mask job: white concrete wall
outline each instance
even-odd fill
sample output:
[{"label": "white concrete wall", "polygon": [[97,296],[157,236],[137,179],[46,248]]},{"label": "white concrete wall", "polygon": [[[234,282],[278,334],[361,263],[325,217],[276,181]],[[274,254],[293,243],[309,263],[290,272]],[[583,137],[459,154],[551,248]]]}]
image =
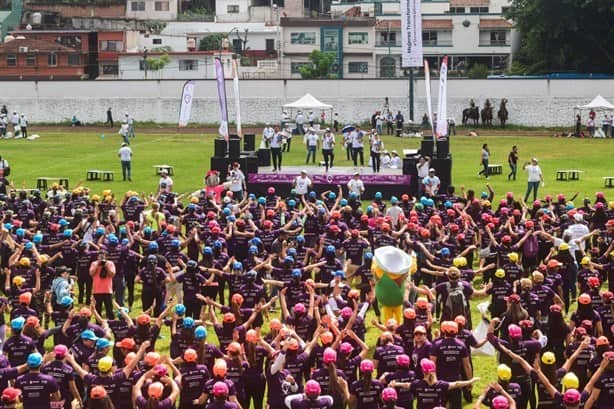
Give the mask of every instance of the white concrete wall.
[{"label": "white concrete wall", "polygon": [[[14,81],[0,83],[1,95],[0,103],[6,103],[9,109],[26,113],[32,122],[66,122],[74,114],[84,122],[104,121],[106,109],[111,106],[115,112],[131,112],[137,121],[146,120],[172,123],[176,120],[183,81],[94,81],[72,82],[51,81],[47,82]],[[509,98],[510,123],[525,125],[573,126],[573,106],[589,103],[595,95],[600,94],[614,102],[614,80],[451,80],[449,82],[448,112],[460,122],[462,109],[468,106],[469,99],[473,98],[481,106],[488,97],[497,109],[501,98]],[[374,110],[382,108],[385,96],[389,97],[391,110],[402,110],[407,116],[408,104],[408,82],[404,80],[329,80],[323,81],[281,80],[241,81],[242,117],[245,123],[277,121],[283,104],[297,99],[308,92],[321,100],[334,106],[343,122],[367,119]],[[215,81],[197,81],[192,117],[195,122],[212,123],[219,119]],[[421,80],[415,83],[415,116],[419,120],[425,111],[424,84]],[[227,89],[229,98],[228,105],[233,119],[232,87],[228,80]],[[434,94],[433,107],[437,104],[437,81],[430,84]]]},{"label": "white concrete wall", "polygon": [[145,0],[145,11],[134,11],[131,7],[132,0],[127,0],[126,11],[126,17],[141,20],[163,20],[161,21],[174,20],[177,18],[177,0],[164,0],[168,2],[168,10],[156,11],[155,6],[155,0]]}]

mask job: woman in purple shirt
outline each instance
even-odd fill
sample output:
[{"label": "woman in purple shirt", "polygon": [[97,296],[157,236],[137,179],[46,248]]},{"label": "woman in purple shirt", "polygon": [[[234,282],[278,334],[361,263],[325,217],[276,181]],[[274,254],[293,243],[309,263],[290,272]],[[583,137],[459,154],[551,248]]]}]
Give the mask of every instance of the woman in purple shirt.
[{"label": "woman in purple shirt", "polygon": [[[166,375],[162,377],[159,382],[152,382],[147,389],[148,395],[147,399],[143,396],[141,390],[146,380],[153,378],[156,374],[152,369],[143,374],[136,384],[133,389],[133,400],[135,401],[137,409],[173,409],[179,393],[179,389],[176,383]],[[171,387],[171,394],[165,399],[159,399],[162,397],[165,387]]]}]

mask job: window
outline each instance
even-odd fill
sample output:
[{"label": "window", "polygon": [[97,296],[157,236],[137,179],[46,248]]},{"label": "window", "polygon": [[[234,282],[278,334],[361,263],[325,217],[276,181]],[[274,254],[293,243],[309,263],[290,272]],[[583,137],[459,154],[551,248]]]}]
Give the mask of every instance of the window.
[{"label": "window", "polygon": [[349,62],[348,67],[348,72],[351,73],[357,73],[364,74],[368,73],[368,62]]},{"label": "window", "polygon": [[487,7],[470,7],[470,13],[479,13],[477,14],[483,13],[487,13],[489,12],[489,8]]},{"label": "window", "polygon": [[29,66],[35,66],[36,64],[36,55],[34,54],[28,54],[26,57],[26,65]]},{"label": "window", "polygon": [[506,43],[506,31],[491,31],[490,34],[490,44],[493,45],[505,45]]},{"label": "window", "polygon": [[368,33],[364,32],[351,32],[349,33],[348,34],[348,44],[367,44],[368,42]]},{"label": "window", "polygon": [[198,61],[196,60],[180,60],[179,63],[179,70],[182,71],[194,71],[198,70]]},{"label": "window", "polygon": [[13,67],[17,65],[17,58],[16,54],[7,54],[7,66],[11,66]]},{"label": "window", "polygon": [[241,54],[243,49],[243,41],[240,39],[236,39],[236,38],[232,40],[232,48],[234,53],[237,54]]},{"label": "window", "polygon": [[303,66],[308,66],[312,64],[308,62],[292,62],[291,65],[291,73],[294,74],[300,74],[300,68]]},{"label": "window", "polygon": [[57,54],[53,52],[50,52],[48,55],[48,66],[57,66]]},{"label": "window", "polygon": [[275,50],[275,39],[265,39],[265,48],[266,52],[274,52]]},{"label": "window", "polygon": [[100,51],[122,51],[123,49],[123,43],[122,41],[112,40],[104,40],[100,42]]},{"label": "window", "polygon": [[63,45],[74,49],[79,50],[81,49],[82,41],[81,37],[80,36],[70,35],[67,35],[63,36],[59,36],[56,38],[56,42]]},{"label": "window", "polygon": [[314,45],[316,42],[316,33],[314,32],[294,32],[290,34],[291,38],[291,44],[310,45]]},{"label": "window", "polygon": [[450,11],[448,11],[452,14],[464,14],[466,9],[463,7],[450,7]]},{"label": "window", "polygon": [[239,5],[227,5],[227,13],[230,14],[236,14],[240,12],[240,8]]},{"label": "window", "polygon": [[152,44],[157,45],[162,45],[162,39],[160,38],[155,38],[153,39],[152,40]]},{"label": "window", "polygon": [[103,75],[118,75],[118,65],[116,64],[103,64],[102,67],[102,71]]},{"label": "window", "polygon": [[147,62],[144,60],[139,60],[139,69],[140,71],[144,71],[149,69],[148,66]]},{"label": "window", "polygon": [[143,1],[132,1],[131,4],[131,10],[134,11],[145,11],[145,2]]},{"label": "window", "polygon": [[81,62],[80,55],[75,53],[76,54],[69,54],[68,57],[68,64],[71,66],[77,66],[81,64]]},{"label": "window", "polygon": [[423,31],[422,35],[423,39],[423,44],[426,45],[437,45],[437,41],[438,33],[437,31]]},{"label": "window", "polygon": [[384,45],[396,45],[397,43],[397,33],[395,32],[389,32],[385,31],[387,32],[380,32],[380,36],[381,44]]},{"label": "window", "polygon": [[502,13],[504,15],[510,11],[510,7],[508,6],[505,6],[501,7],[501,15]]},{"label": "window", "polygon": [[155,11],[169,11],[169,2],[167,1],[156,1],[154,7],[155,7]]}]

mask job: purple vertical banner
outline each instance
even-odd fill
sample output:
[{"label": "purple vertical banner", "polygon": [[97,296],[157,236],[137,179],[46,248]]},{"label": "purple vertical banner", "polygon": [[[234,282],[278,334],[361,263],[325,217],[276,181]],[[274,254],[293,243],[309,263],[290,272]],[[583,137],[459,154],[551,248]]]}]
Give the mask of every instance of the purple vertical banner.
[{"label": "purple vertical banner", "polygon": [[222,62],[220,58],[216,57],[215,60],[215,64],[216,78],[220,108],[221,116],[221,121],[219,129],[219,134],[224,137],[225,141],[229,139],[228,126],[228,122],[227,99],[226,94],[224,73],[223,66]]}]

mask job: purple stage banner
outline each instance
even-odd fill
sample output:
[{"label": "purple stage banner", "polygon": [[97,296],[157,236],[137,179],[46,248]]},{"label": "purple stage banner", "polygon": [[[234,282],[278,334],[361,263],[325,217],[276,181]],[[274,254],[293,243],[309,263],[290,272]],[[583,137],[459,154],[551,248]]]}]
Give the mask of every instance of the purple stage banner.
[{"label": "purple stage banner", "polygon": [[[411,181],[411,175],[383,175],[362,175],[360,178],[365,185],[373,184],[388,185],[405,185],[409,186]],[[248,183],[267,183],[269,184],[282,183],[292,184],[299,174],[270,173],[264,174],[250,174],[248,176]],[[346,185],[348,181],[352,178],[352,175],[310,175],[312,183],[318,185],[326,184],[341,185]]]}]

